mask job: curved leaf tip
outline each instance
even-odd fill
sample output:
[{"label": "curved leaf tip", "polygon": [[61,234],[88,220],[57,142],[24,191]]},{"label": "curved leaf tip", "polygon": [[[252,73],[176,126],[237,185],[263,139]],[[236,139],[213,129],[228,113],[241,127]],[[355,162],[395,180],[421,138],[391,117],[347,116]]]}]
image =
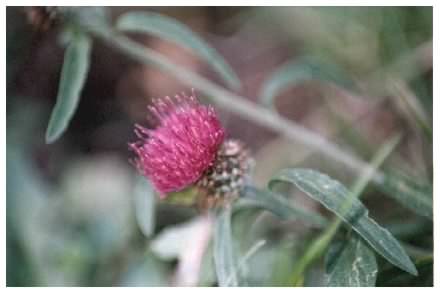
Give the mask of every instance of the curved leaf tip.
[{"label": "curved leaf tip", "polygon": [[80,94],[85,82],[90,62],[91,41],[86,35],[76,33],[78,34],[73,35],[65,53],[56,103],[52,112],[46,132],[45,139],[48,144],[52,143],[60,137],[64,133],[78,106],[80,98]]}]

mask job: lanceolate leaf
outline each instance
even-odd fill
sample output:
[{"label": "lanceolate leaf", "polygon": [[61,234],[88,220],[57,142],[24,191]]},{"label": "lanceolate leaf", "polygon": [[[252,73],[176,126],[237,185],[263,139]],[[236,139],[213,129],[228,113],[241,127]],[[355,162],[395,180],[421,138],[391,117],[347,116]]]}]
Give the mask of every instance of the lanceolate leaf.
[{"label": "lanceolate leaf", "polygon": [[239,285],[236,257],[235,257],[233,247],[231,225],[231,208],[225,208],[224,210],[220,211],[216,219],[214,230],[213,247],[213,253],[218,285],[222,287],[237,286]]},{"label": "lanceolate leaf", "polygon": [[85,35],[77,33],[72,39],[65,53],[59,88],[56,103],[51,115],[48,127],[46,133],[46,142],[51,143],[58,139],[66,129],[70,121],[74,114],[79,102],[80,94],[84,84],[89,66],[90,61],[89,60],[91,48],[91,40]]},{"label": "lanceolate leaf", "polygon": [[138,176],[134,192],[134,196],[135,212],[137,222],[140,229],[145,236],[149,237],[153,234],[155,225],[155,195],[152,187],[150,183],[144,177]]},{"label": "lanceolate leaf", "polygon": [[183,24],[172,18],[153,12],[130,12],[121,16],[118,20],[116,25],[118,29],[125,31],[148,33],[175,43],[194,52],[210,65],[224,80],[231,88],[236,89],[240,88],[240,83],[236,74],[219,53]]},{"label": "lanceolate leaf", "polygon": [[241,199],[246,203],[252,206],[257,206],[267,210],[271,212],[283,220],[294,220],[298,219],[315,226],[319,227],[323,227],[327,224],[327,220],[319,214],[296,207],[292,205],[284,198],[268,190],[261,190],[254,187],[247,186],[242,193]]},{"label": "lanceolate leaf", "polygon": [[260,102],[269,106],[273,104],[273,99],[282,91],[288,87],[297,85],[306,81],[315,80],[320,80],[326,82],[331,82],[347,88],[352,88],[354,83],[345,75],[341,69],[334,65],[317,61],[309,57],[304,57],[289,62],[279,68],[265,83],[259,95]]},{"label": "lanceolate leaf", "polygon": [[378,269],[374,252],[363,242],[363,240],[356,235],[352,235],[345,243],[341,250],[340,248],[338,254],[333,256],[334,262],[328,267],[327,274],[327,285],[330,286],[344,287],[351,286],[361,287],[368,286],[375,286]]},{"label": "lanceolate leaf", "polygon": [[318,201],[348,224],[376,250],[380,254],[390,262],[402,269],[412,274],[417,275],[417,271],[409,257],[399,243],[388,231],[377,224],[373,219],[369,218],[367,208],[356,198],[352,197],[350,192],[340,183],[323,174],[312,170],[304,169],[284,169],[274,176],[269,183],[269,189],[278,182],[288,182],[295,185],[306,194],[315,200]]}]

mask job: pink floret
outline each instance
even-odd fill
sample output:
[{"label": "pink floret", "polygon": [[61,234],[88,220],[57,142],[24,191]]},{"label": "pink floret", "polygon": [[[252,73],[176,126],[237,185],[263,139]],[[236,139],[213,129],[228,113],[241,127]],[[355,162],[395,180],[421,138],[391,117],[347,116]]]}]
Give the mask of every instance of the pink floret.
[{"label": "pink floret", "polygon": [[135,132],[139,139],[138,141],[129,145],[137,154],[135,163],[139,171],[151,181],[161,197],[166,197],[167,193],[181,190],[196,182],[203,174],[205,170],[211,166],[215,159],[217,151],[224,139],[225,132],[212,106],[205,106],[199,103],[193,94],[192,96],[176,96],[174,100],[168,97],[163,99],[153,100],[153,105],[148,108],[158,121],[158,126],[154,129],[149,129],[136,125]]}]

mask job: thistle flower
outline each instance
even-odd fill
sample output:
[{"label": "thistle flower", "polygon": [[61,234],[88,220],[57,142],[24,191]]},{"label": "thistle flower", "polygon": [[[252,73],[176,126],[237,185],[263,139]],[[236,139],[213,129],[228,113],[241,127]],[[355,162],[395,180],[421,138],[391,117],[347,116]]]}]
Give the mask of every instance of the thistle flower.
[{"label": "thistle flower", "polygon": [[242,144],[234,140],[225,140],[225,132],[213,107],[200,104],[194,94],[188,97],[184,93],[183,96],[176,95],[174,99],[167,97],[163,99],[153,100],[153,105],[148,108],[158,123],[157,127],[153,129],[148,129],[139,125],[135,125],[135,132],[139,140],[128,145],[137,155],[134,162],[140,173],[149,179],[162,198],[166,197],[167,193],[179,191],[194,185],[199,188],[199,207],[208,208],[213,207],[227,199],[233,199],[238,197],[238,192],[244,183],[244,176],[248,168],[249,163],[247,154]]},{"label": "thistle flower", "polygon": [[205,106],[200,104],[194,95],[189,97],[176,95],[175,100],[169,97],[152,101],[154,105],[149,107],[150,111],[158,121],[158,126],[154,129],[147,129],[137,124],[135,132],[140,140],[130,145],[137,155],[135,163],[139,171],[151,180],[156,190],[160,193],[161,197],[165,197],[167,193],[181,190],[196,182],[213,163],[215,159],[217,151],[224,140],[225,132],[212,106]]}]

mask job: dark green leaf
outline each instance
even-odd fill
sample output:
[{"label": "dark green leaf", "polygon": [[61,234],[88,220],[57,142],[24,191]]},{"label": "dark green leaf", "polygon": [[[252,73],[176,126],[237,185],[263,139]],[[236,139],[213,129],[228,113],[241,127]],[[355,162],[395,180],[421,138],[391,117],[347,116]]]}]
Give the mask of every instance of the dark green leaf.
[{"label": "dark green leaf", "polygon": [[422,182],[403,174],[389,171],[385,173],[383,184],[378,185],[381,190],[407,208],[419,215],[423,216],[432,220],[433,216],[432,186],[426,182]]},{"label": "dark green leaf", "polygon": [[149,237],[153,234],[155,225],[155,195],[151,185],[144,177],[139,176],[136,183],[134,193],[134,197],[135,213],[137,222],[140,229],[145,236]]},{"label": "dark green leaf", "polygon": [[46,133],[46,142],[51,143],[58,139],[66,129],[70,121],[74,114],[79,102],[80,94],[84,84],[89,66],[90,61],[89,61],[91,46],[91,41],[87,36],[78,33],[71,41],[65,53],[64,62],[61,74],[61,78],[56,103],[51,115],[48,127]]},{"label": "dark green leaf", "polygon": [[216,219],[214,230],[213,247],[213,253],[218,285],[222,287],[235,286],[239,285],[236,257],[235,257],[233,247],[231,225],[231,208],[226,208],[220,211]]},{"label": "dark green leaf", "polygon": [[327,252],[324,259],[325,269],[326,272],[332,271],[345,246],[346,243],[340,240],[334,240],[328,248]]},{"label": "dark green leaf", "polygon": [[374,252],[366,245],[364,243],[362,239],[353,234],[345,244],[343,248],[339,250],[337,256],[332,264],[328,266],[329,270],[327,272],[327,285],[329,286],[346,287],[375,286],[378,269]]},{"label": "dark green leaf", "polygon": [[243,201],[251,206],[256,206],[267,210],[271,212],[283,220],[292,220],[299,219],[305,222],[313,225],[319,227],[323,227],[327,224],[327,220],[320,215],[311,211],[308,211],[295,206],[292,206],[284,197],[276,195],[276,194],[268,190],[261,190],[251,186],[247,186],[242,193],[242,197]]},{"label": "dark green leaf", "polygon": [[399,243],[388,231],[377,224],[373,219],[369,218],[367,208],[356,198],[352,197],[350,192],[340,183],[323,174],[312,170],[304,169],[284,169],[274,176],[269,183],[269,189],[278,182],[288,182],[295,185],[306,194],[315,200],[318,201],[348,224],[376,250],[381,255],[393,264],[412,274],[417,275],[417,271],[409,257]]},{"label": "dark green leaf", "polygon": [[353,88],[353,82],[336,65],[317,61],[309,57],[303,57],[298,60],[296,59],[287,63],[279,68],[264,84],[259,96],[260,102],[270,106],[273,104],[273,99],[283,90],[290,86],[294,86],[309,80],[319,80],[327,82],[332,82],[346,88]]},{"label": "dark green leaf", "polygon": [[118,20],[116,26],[119,29],[124,31],[148,33],[175,43],[194,52],[210,65],[224,80],[231,88],[236,89],[240,88],[240,82],[236,74],[219,53],[194,33],[188,27],[172,18],[153,12],[130,12],[121,16]]}]

